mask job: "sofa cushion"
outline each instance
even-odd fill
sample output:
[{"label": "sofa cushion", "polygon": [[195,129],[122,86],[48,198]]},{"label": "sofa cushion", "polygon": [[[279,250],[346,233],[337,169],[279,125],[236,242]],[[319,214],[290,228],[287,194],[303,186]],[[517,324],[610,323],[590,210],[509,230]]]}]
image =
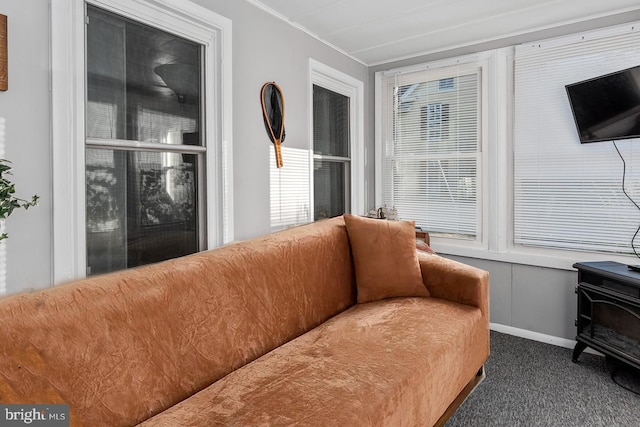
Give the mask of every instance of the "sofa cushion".
[{"label": "sofa cushion", "polygon": [[481,367],[488,355],[488,327],[478,308],[454,303],[434,298],[397,298],[357,305],[338,315],[311,331],[230,374],[209,387],[144,423],[149,426],[243,426],[276,425],[352,426],[428,426],[433,424]]},{"label": "sofa cushion", "polygon": [[416,252],[415,227],[414,221],[389,221],[366,218],[345,214],[344,217],[352,249],[356,274],[357,296],[358,304],[391,297],[410,296],[429,296],[429,292],[424,285]]}]

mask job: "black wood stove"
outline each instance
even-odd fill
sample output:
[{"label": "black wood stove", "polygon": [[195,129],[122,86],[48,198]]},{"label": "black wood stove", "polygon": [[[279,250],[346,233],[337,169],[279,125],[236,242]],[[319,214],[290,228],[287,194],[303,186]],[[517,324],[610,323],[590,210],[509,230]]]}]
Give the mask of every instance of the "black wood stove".
[{"label": "black wood stove", "polygon": [[577,330],[576,343],[572,360],[576,363],[582,351],[588,346],[608,356],[640,369],[640,272],[630,270],[626,264],[608,261],[576,263],[573,267],[578,270],[577,303],[577,317],[576,322]]}]

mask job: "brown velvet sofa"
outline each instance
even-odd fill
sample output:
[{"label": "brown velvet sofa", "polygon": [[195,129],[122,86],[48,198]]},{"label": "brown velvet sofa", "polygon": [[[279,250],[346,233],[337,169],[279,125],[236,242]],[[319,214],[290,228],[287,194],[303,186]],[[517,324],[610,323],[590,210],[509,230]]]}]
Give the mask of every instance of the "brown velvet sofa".
[{"label": "brown velvet sofa", "polygon": [[355,273],[350,242],[343,218],[334,218],[229,246],[149,266],[94,277],[38,292],[0,298],[0,403],[69,403],[72,426],[244,426],[428,426],[443,422],[448,408],[475,383],[489,352],[488,273],[429,253],[418,255],[421,275],[431,297],[402,297],[357,304]]}]

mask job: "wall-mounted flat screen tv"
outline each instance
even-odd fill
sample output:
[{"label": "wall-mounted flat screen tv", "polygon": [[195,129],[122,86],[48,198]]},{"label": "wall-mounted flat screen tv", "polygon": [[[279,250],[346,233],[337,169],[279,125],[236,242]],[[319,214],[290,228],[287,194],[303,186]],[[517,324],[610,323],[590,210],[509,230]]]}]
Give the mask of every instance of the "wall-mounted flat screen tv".
[{"label": "wall-mounted flat screen tv", "polygon": [[583,81],[567,85],[566,88],[581,144],[586,143],[634,138],[640,138],[640,65],[639,66]]}]

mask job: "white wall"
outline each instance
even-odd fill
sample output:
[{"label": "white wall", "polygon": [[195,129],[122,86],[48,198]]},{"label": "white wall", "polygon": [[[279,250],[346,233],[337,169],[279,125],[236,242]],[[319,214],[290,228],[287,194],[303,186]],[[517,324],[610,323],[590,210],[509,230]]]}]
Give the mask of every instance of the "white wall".
[{"label": "white wall", "polygon": [[[308,94],[308,59],[312,58],[364,82],[366,88],[369,84],[368,68],[245,1],[233,0],[196,0],[195,2],[231,19],[233,23],[233,108],[234,126],[233,130],[234,170],[235,240],[241,240],[268,233],[270,229],[269,212],[269,152],[273,149],[265,133],[259,99],[260,89],[265,82],[274,81],[282,88],[285,100],[286,147],[308,148],[308,108],[310,100]],[[365,110],[365,154],[370,160],[365,165],[369,182],[373,183],[373,138],[372,127],[368,122],[373,119],[373,113]],[[373,184],[368,187],[369,194],[365,198],[365,206],[373,205]],[[374,100],[365,98],[365,105],[371,108]]]},{"label": "white wall", "polygon": [[4,124],[4,136],[0,131],[0,155],[13,163],[13,180],[16,185],[16,195],[25,199],[36,193],[41,196],[40,205],[28,211],[16,210],[5,225],[10,238],[4,242],[6,253],[6,288],[9,293],[26,288],[40,288],[49,285],[51,274],[51,211],[52,207],[51,192],[49,79],[49,17],[47,0],[16,1],[2,0],[0,4],[0,13],[8,16],[8,40],[9,90],[0,94],[0,128]]},{"label": "white wall", "polygon": [[[270,232],[269,211],[269,150],[273,149],[265,133],[259,99],[260,89],[266,81],[275,81],[283,88],[286,104],[286,146],[308,148],[308,127],[307,110],[309,103],[307,85],[308,59],[313,58],[364,82],[367,88],[369,76],[367,67],[349,58],[243,0],[196,0],[198,4],[233,20],[233,123],[235,239],[246,239]],[[28,211],[16,211],[5,225],[10,237],[6,243],[6,291],[11,294],[30,288],[45,288],[52,284],[51,239],[52,203],[66,203],[62,200],[51,201],[51,181],[49,63],[50,47],[49,12],[47,0],[0,0],[0,13],[9,16],[9,91],[0,93],[0,155],[3,147],[6,157],[12,160],[15,170],[14,179],[18,193],[26,198],[35,193],[41,196],[40,206]],[[373,183],[373,139],[367,131],[364,141],[372,146],[365,151],[371,159],[365,167]],[[374,115],[366,112],[366,129],[373,128],[367,122]],[[366,203],[374,198],[371,184]],[[2,137],[2,122],[6,130]],[[365,99],[366,106],[373,103]]]}]

